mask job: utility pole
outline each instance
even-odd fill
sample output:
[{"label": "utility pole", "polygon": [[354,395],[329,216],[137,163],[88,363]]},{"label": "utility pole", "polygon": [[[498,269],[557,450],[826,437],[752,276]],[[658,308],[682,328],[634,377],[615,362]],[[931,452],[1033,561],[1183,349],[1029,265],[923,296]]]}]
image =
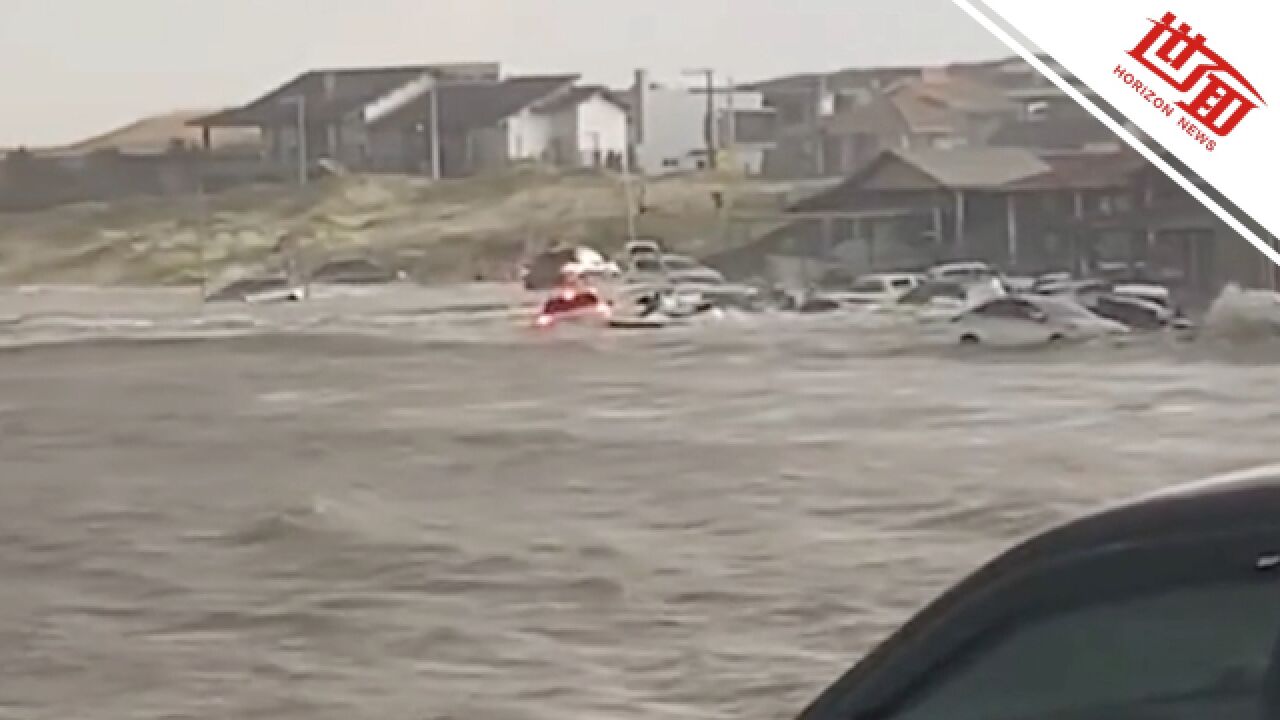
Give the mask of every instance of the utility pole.
[{"label": "utility pole", "polygon": [[708,161],[708,168],[712,170],[717,169],[717,153],[715,91],[714,82],[714,68],[698,68],[684,71],[685,76],[702,76],[705,82],[706,106],[704,121],[704,131]]},{"label": "utility pole", "polygon": [[433,75],[429,94],[430,150],[431,179],[438,182],[441,178],[441,164],[439,118],[439,92],[440,84],[438,76]]},{"label": "utility pole", "polygon": [[308,181],[308,153],[307,130],[306,97],[300,94],[283,99],[282,104],[296,106],[296,130],[298,138],[298,181],[300,186],[305,186]]},{"label": "utility pole", "polygon": [[735,106],[736,84],[731,76],[727,82],[726,109],[726,147],[732,152],[735,147],[737,139],[737,133],[735,111]]},{"label": "utility pole", "polygon": [[200,284],[200,303],[205,304],[210,288],[210,280],[206,257],[206,245],[209,241],[210,235],[210,214],[207,193],[205,185],[205,160],[209,151],[207,148],[202,150],[197,163],[196,182],[198,225],[196,244],[196,258]]}]

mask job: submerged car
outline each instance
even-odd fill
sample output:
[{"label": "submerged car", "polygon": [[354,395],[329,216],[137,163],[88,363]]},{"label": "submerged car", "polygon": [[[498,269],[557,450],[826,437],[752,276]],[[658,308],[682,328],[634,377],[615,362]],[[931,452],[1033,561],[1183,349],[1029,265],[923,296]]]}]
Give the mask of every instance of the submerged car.
[{"label": "submerged car", "polygon": [[311,275],[310,280],[316,283],[338,285],[371,285],[391,283],[406,277],[405,273],[386,267],[371,259],[362,257],[346,257],[329,260],[319,267]]},{"label": "submerged car", "polygon": [[593,249],[583,246],[579,246],[548,251],[541,253],[520,269],[521,280],[527,290],[542,290],[551,289],[559,285],[565,275],[572,275],[587,278],[615,277],[621,274],[617,264],[609,261]]},{"label": "submerged car", "polygon": [[835,290],[826,290],[823,294],[827,297],[847,304],[858,305],[892,304],[923,283],[923,278],[917,275],[906,273],[880,273],[861,276],[846,288]]},{"label": "submerged car", "polygon": [[265,304],[285,302],[297,302],[307,299],[310,294],[307,284],[285,274],[277,274],[258,277],[246,277],[231,282],[210,292],[204,297],[204,301],[209,303],[240,302],[252,304]]},{"label": "submerged car", "polygon": [[950,319],[969,306],[969,288],[965,283],[950,281],[927,281],[916,286],[893,302],[878,305],[876,310],[897,315],[905,315],[921,321],[929,322]]},{"label": "submerged car", "polygon": [[1068,277],[1036,285],[1036,294],[1068,298],[1072,299],[1102,317],[1119,322],[1135,330],[1187,329],[1191,325],[1174,304],[1168,288],[1151,284],[1115,284],[1103,279],[1076,280]]},{"label": "submerged car", "polygon": [[987,263],[976,261],[967,262],[956,262],[940,264],[929,268],[926,274],[931,280],[960,282],[969,283],[982,281],[999,276]]},{"label": "submerged car", "polygon": [[612,315],[612,307],[599,292],[591,288],[563,287],[551,295],[543,304],[534,322],[537,327],[549,327],[566,322],[599,322],[608,321]]},{"label": "submerged car", "polygon": [[1098,295],[1088,307],[1098,315],[1124,324],[1132,329],[1150,331],[1172,328],[1182,329],[1189,326],[1189,321],[1175,314],[1169,307],[1143,298],[1116,293]]},{"label": "submerged car", "polygon": [[1102,317],[1070,299],[1032,295],[1004,295],[979,304],[951,319],[951,331],[961,344],[982,344],[1014,346],[1086,340],[1125,334],[1129,329],[1123,324]]},{"label": "submerged car", "polygon": [[830,686],[800,714],[798,720],[1269,720],[1280,718],[1280,470],[1279,466],[1242,472],[1149,495],[1058,526],[1007,551],[933,601]]}]

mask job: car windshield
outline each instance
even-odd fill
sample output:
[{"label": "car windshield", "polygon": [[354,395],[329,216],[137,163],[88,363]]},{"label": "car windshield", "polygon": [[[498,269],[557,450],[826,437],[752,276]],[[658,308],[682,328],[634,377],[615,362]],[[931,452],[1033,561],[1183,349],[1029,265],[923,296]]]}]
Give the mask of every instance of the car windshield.
[{"label": "car windshield", "polygon": [[[969,658],[939,675],[934,687],[926,689],[915,703],[887,720],[1095,720],[1191,717],[1218,720],[1258,717],[1222,711],[1234,700],[1256,709],[1263,678],[1270,665],[1280,628],[1280,584],[1257,580],[1171,590],[1112,603],[1097,604],[1027,622],[980,645]],[[1149,715],[1151,707],[1170,703],[1203,708],[1200,714]]]},{"label": "car windshield", "polygon": [[690,259],[676,256],[667,256],[663,262],[665,266],[668,270],[685,270],[700,269],[702,266]]},{"label": "car windshield", "polygon": [[985,277],[991,274],[990,270],[984,266],[976,265],[956,265],[954,266],[943,266],[935,270],[935,275],[942,278],[978,278]]},{"label": "car windshield", "polygon": [[1064,298],[1048,297],[1031,300],[1030,304],[1050,318],[1064,320],[1089,320],[1097,318],[1096,314],[1080,304]]},{"label": "car windshield", "polygon": [[939,282],[920,284],[908,292],[900,299],[900,303],[911,305],[925,304],[935,299],[941,298],[959,300],[965,299],[966,293],[963,285],[957,283]]}]

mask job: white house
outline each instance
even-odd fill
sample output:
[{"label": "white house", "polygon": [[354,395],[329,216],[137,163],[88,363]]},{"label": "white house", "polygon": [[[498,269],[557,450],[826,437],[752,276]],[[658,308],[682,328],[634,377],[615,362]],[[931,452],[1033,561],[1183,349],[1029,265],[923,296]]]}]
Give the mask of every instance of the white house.
[{"label": "white house", "polygon": [[[707,166],[707,142],[705,126],[708,109],[707,92],[703,89],[677,85],[667,86],[650,83],[642,70],[638,72],[631,92],[636,169],[647,175],[658,175],[701,168]],[[711,93],[711,109],[714,116],[717,156],[721,162],[749,175],[761,174],[765,151],[773,146],[776,121],[773,109],[764,107],[763,94],[753,91],[719,89]]]},{"label": "white house", "polygon": [[437,162],[442,175],[456,177],[505,166],[514,161],[535,160],[573,167],[621,163],[627,155],[628,123],[625,105],[604,88],[578,85],[579,76],[571,74],[503,77],[496,63],[325,70],[306,73],[245,106],[196,119],[190,123],[200,127],[207,147],[214,128],[258,127],[267,147],[263,159],[295,174],[301,161],[310,166],[321,158],[333,159],[356,171],[432,173]]},{"label": "white house", "polygon": [[449,164],[465,173],[522,161],[537,161],[564,167],[588,167],[621,166],[628,154],[628,113],[622,103],[604,88],[593,86],[576,86],[576,76],[530,76],[509,78],[497,84],[443,87],[440,100],[440,110],[445,156],[461,160]]},{"label": "white house", "polygon": [[621,101],[604,88],[594,86],[576,87],[521,114],[512,128],[512,157],[542,157],[564,167],[602,167],[612,165],[620,167],[626,160],[629,138],[627,110]]}]

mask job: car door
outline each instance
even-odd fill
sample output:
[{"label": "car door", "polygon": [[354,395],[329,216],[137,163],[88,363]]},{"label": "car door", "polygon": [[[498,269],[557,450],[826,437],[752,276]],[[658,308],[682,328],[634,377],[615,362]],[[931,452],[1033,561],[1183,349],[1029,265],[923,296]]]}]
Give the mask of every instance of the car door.
[{"label": "car door", "polygon": [[971,310],[963,331],[975,334],[982,343],[1001,346],[1013,346],[1029,344],[1043,339],[1044,330],[1038,321],[1037,311],[1027,302],[1014,297],[1000,297],[987,302]]},{"label": "car door", "polygon": [[1280,564],[1276,528],[1227,529],[1193,537],[1171,537],[1155,543],[1116,543],[1046,557],[1001,558],[935,602],[819,696],[799,717],[803,720],[1274,720],[1280,712]]}]

